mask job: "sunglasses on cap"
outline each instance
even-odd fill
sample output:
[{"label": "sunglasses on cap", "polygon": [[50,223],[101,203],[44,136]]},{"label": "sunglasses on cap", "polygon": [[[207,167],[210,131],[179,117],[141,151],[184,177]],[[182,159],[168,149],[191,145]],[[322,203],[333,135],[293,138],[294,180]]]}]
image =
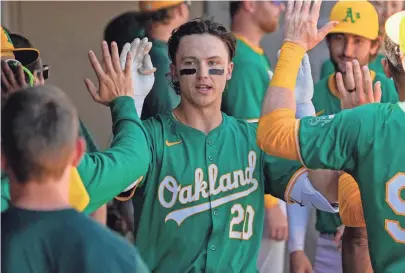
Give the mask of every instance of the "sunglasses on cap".
[{"label": "sunglasses on cap", "polygon": [[18,70],[17,70],[19,65],[21,65],[22,68],[24,73],[26,82],[32,87],[33,85],[34,87],[35,78],[31,71],[21,64],[18,60],[12,59],[8,59],[4,61],[10,68],[13,72],[15,76],[17,76],[16,74]]},{"label": "sunglasses on cap", "polygon": [[34,75],[37,75],[38,78],[42,72],[43,77],[45,80],[49,78],[50,71],[50,67],[47,65],[43,65],[42,68],[34,70]]}]

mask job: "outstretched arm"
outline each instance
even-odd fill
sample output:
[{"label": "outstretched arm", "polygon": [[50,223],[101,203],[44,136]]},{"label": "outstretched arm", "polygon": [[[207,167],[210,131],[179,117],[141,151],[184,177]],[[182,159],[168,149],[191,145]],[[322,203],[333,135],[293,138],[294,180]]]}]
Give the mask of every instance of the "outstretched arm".
[{"label": "outstretched arm", "polygon": [[110,55],[106,41],[102,43],[103,58],[105,63],[105,69],[103,70],[96,56],[90,50],[89,57],[90,61],[99,81],[99,89],[87,78],[85,81],[91,95],[96,102],[110,107],[113,121],[113,129],[114,137],[110,148],[103,152],[86,154],[77,169],[90,197],[90,203],[86,208],[86,212],[92,212],[115,197],[119,193],[136,181],[140,182],[147,172],[151,158],[147,134],[137,114],[134,101],[133,74],[132,66],[142,67],[148,50],[144,50],[148,45],[147,39],[137,44],[137,48],[128,53],[126,57],[125,67],[121,68],[120,60],[116,43],[112,42]]},{"label": "outstretched arm", "polygon": [[[295,87],[298,72],[303,58],[306,52],[316,46],[336,24],[336,22],[330,22],[320,30],[317,29],[317,25],[321,3],[322,1],[289,1],[287,7],[285,22],[284,43],[281,49],[279,59],[275,69],[273,78],[262,105],[262,113],[259,125],[257,137],[258,145],[265,151],[273,155],[295,160],[299,160],[298,149],[295,137],[297,131],[299,127],[299,122],[295,118],[296,105],[293,91]],[[312,2],[313,2],[312,8],[310,8]]]}]

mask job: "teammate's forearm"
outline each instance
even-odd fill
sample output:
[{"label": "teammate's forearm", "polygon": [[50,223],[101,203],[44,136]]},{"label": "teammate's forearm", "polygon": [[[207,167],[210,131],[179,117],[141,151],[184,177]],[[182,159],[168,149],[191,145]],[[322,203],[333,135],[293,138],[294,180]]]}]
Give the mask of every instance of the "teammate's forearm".
[{"label": "teammate's forearm", "polygon": [[372,273],[373,271],[370,258],[368,244],[368,239],[367,232],[366,228],[361,228],[345,227],[344,233],[342,241],[342,265],[343,273]]},{"label": "teammate's forearm", "polygon": [[295,112],[296,108],[295,104],[294,91],[296,84],[297,75],[303,58],[305,54],[305,49],[297,44],[287,42],[280,48],[280,53],[274,73],[271,82],[264,99],[262,107],[262,116],[263,116],[277,109],[282,109],[284,108],[289,109]]},{"label": "teammate's forearm", "polygon": [[306,230],[311,209],[310,207],[302,206],[298,204],[287,204],[287,212],[288,216],[289,230],[288,249],[289,253],[300,250],[304,250]]},{"label": "teammate's forearm", "polygon": [[296,109],[294,94],[294,90],[297,76],[305,51],[301,46],[291,43],[285,43],[281,49],[280,54],[272,80],[263,102],[262,109],[262,114],[259,122],[257,134],[257,145],[268,154],[293,160],[299,160],[299,155],[296,140],[297,131],[300,127],[295,117]]},{"label": "teammate's forearm", "polygon": [[140,120],[137,115],[133,99],[129,97],[122,97],[114,100],[111,105],[111,109],[113,124],[114,137],[111,143],[111,147],[103,152],[86,154],[78,167],[80,175],[90,196],[90,203],[85,210],[91,212],[113,199],[117,195],[132,183],[145,175],[148,169],[151,158],[149,146],[146,136],[145,130]]}]

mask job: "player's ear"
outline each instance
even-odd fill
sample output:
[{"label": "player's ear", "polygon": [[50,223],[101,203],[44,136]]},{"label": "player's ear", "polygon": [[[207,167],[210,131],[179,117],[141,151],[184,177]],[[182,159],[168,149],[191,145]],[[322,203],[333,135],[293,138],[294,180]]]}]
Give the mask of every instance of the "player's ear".
[{"label": "player's ear", "polygon": [[242,0],[242,5],[245,10],[252,13],[254,12],[256,4],[255,1],[247,0]]},{"label": "player's ear", "polygon": [[232,72],[234,67],[234,63],[232,62],[231,61],[228,65],[227,73],[226,78],[228,80],[230,80],[232,76]]},{"label": "player's ear", "polygon": [[86,142],[84,138],[83,137],[79,137],[76,142],[75,149],[72,156],[72,161],[71,165],[76,167],[79,165],[82,158],[86,151]]},{"label": "player's ear", "polygon": [[392,75],[389,68],[388,60],[385,58],[384,57],[381,61],[381,63],[383,67],[384,72],[387,78],[392,78]]},{"label": "player's ear", "polygon": [[172,63],[170,65],[170,75],[173,81],[177,81],[179,80],[178,77],[176,67],[176,65]]}]

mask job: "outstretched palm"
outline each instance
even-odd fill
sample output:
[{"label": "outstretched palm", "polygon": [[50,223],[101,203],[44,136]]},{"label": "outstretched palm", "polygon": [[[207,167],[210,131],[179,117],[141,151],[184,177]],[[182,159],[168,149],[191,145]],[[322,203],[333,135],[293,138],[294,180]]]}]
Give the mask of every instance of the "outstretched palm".
[{"label": "outstretched palm", "polygon": [[[288,0],[287,9],[285,17],[284,30],[284,41],[287,41],[299,44],[307,51],[311,50],[314,47],[339,23],[334,21],[328,23],[318,31],[317,25],[319,17],[320,7],[323,0],[313,0],[315,1],[307,0]],[[311,6],[312,1],[313,2],[312,9]]]}]

